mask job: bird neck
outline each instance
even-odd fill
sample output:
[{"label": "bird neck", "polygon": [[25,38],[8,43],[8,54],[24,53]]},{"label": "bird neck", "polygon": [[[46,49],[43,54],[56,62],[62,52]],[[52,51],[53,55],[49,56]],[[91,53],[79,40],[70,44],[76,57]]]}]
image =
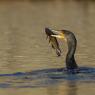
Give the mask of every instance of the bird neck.
[{"label": "bird neck", "polygon": [[76,44],[75,39],[74,41],[70,41],[66,42],[68,43],[68,50],[66,58],[66,65],[67,69],[77,69],[78,66],[77,66],[74,56],[76,49]]}]

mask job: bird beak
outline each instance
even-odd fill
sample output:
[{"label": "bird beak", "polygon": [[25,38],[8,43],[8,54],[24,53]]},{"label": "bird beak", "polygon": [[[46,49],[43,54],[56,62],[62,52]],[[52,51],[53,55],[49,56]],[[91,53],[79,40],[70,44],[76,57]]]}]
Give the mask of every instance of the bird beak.
[{"label": "bird beak", "polygon": [[63,32],[60,30],[52,30],[52,31],[54,34],[50,36],[55,37],[60,39],[64,39],[66,42],[66,38],[64,32]]}]

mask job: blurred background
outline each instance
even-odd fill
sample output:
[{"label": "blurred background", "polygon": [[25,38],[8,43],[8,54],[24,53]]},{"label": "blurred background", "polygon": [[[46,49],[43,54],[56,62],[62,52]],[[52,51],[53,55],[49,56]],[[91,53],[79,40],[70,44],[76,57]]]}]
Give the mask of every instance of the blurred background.
[{"label": "blurred background", "polygon": [[[67,46],[65,42],[64,41],[60,41],[61,48],[63,53],[61,57],[57,57],[55,52],[51,47],[46,39],[45,31],[45,27],[49,27],[53,29],[64,29],[72,31],[75,34],[78,41],[77,51],[76,52],[75,57],[78,65],[82,67],[94,67],[95,65],[95,1],[93,0],[0,0],[0,72],[1,74],[8,73],[20,72],[24,72],[41,69],[50,68],[60,68],[65,67],[65,59],[67,51]],[[95,85],[89,84],[89,88],[91,85],[91,92],[87,92],[86,94],[83,94],[83,90],[86,93],[88,84],[86,84],[81,87],[80,86],[78,90],[80,94],[76,94],[76,92],[72,92],[68,93],[67,89],[66,91],[66,86],[63,87],[63,85],[57,86],[60,88],[53,87],[53,86],[48,88],[49,90],[42,90],[45,88],[29,89],[21,89],[20,91],[16,89],[9,90],[9,89],[5,91],[4,90],[0,90],[1,95],[21,95],[22,93],[26,95],[78,95],[87,95],[92,94],[90,95],[95,95]],[[68,90],[69,89],[70,90],[72,86],[73,86],[75,90],[78,88],[74,86],[70,82]],[[49,93],[50,89],[51,89],[53,90]],[[76,85],[76,82],[73,83]],[[58,91],[55,89],[59,89]]]}]

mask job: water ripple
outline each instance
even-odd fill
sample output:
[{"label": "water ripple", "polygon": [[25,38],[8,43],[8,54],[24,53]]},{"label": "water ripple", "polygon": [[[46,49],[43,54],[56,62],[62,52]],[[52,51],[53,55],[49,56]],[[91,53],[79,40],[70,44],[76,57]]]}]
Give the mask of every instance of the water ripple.
[{"label": "water ripple", "polygon": [[95,68],[84,67],[80,67],[79,73],[73,73],[75,74],[69,73],[68,73],[65,71],[65,67],[64,69],[62,68],[53,68],[49,69],[37,70],[29,72],[19,72],[11,74],[0,74],[0,88],[9,88],[13,87],[18,88],[29,88],[40,87],[44,87],[55,84],[68,81],[72,81],[83,82],[89,83],[93,82],[94,84],[95,80]]}]

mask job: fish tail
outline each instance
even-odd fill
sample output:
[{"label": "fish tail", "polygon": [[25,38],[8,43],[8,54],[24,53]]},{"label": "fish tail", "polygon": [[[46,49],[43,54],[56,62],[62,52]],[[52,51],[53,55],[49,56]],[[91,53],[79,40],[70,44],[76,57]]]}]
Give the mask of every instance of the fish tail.
[{"label": "fish tail", "polygon": [[60,49],[56,49],[56,52],[57,56],[61,56],[61,50]]}]

